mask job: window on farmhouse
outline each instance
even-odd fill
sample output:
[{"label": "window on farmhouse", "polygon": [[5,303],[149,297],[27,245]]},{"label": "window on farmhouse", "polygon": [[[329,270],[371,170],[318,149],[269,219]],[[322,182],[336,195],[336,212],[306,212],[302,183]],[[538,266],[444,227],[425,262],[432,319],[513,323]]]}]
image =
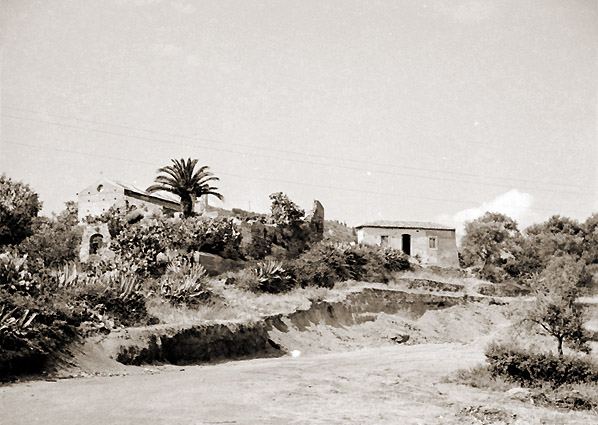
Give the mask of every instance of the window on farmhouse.
[{"label": "window on farmhouse", "polygon": [[429,237],[429,248],[432,249],[437,249],[437,238],[435,237]]},{"label": "window on farmhouse", "polygon": [[388,246],[388,236],[386,235],[382,235],[381,238],[381,244],[379,245],[383,246],[381,247]]}]

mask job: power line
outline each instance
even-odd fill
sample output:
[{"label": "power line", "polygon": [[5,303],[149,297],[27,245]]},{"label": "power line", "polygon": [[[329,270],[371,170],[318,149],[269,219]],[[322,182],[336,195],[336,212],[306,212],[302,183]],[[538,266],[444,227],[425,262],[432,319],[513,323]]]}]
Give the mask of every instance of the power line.
[{"label": "power line", "polygon": [[[95,129],[69,124],[60,123],[17,116],[2,114],[3,117],[54,125],[61,127],[79,129],[104,134],[120,136],[139,140],[150,141],[167,144],[197,148],[228,153],[245,155],[269,159],[272,159],[311,165],[324,166],[366,172],[372,172],[362,168],[336,164],[319,163],[315,162],[281,157],[250,152],[245,152],[227,149],[201,145],[174,142],[170,140],[147,137],[115,132],[106,130]],[[375,173],[395,176],[417,178],[434,181],[464,183],[513,189],[512,185],[455,179],[446,177],[439,177],[400,173],[378,170],[374,170]],[[554,189],[532,188],[524,188],[522,189],[554,193],[564,193],[582,195],[594,195],[594,192],[585,192]]]},{"label": "power line", "polygon": [[[519,179],[510,177],[488,176],[481,176],[476,174],[459,172],[448,170],[442,170],[427,168],[415,167],[386,163],[373,164],[367,161],[324,155],[293,151],[250,144],[243,144],[231,142],[210,138],[199,137],[159,131],[111,123],[61,115],[47,113],[28,109],[9,106],[2,106],[2,109],[9,109],[64,119],[85,122],[93,124],[144,132],[172,137],[181,138],[242,147],[243,148],[251,148],[294,155],[338,161],[338,160],[360,164],[389,167],[418,171],[422,171],[471,177],[537,184],[548,184],[576,188],[581,188],[582,186],[550,181],[546,182],[529,179]],[[29,120],[60,126],[65,126],[93,131],[94,129],[66,124],[5,115],[11,118]],[[183,145],[179,143],[157,139],[146,139],[167,143]],[[395,174],[390,172],[376,170],[375,172],[387,174]],[[365,171],[371,171],[361,168],[350,168]],[[252,153],[243,153],[248,155],[259,156]],[[470,181],[456,181],[460,182],[478,183]],[[118,133],[126,137],[132,137],[129,135]],[[323,164],[315,163],[318,165],[329,165]],[[500,187],[512,187],[504,185]],[[194,147],[196,145],[185,145]],[[305,163],[313,164],[310,161]],[[421,176],[427,178],[427,176]]]},{"label": "power line", "polygon": [[[403,199],[408,198],[431,201],[454,203],[458,204],[481,205],[485,201],[462,200],[428,197],[413,195],[406,195],[389,192],[375,191],[346,188],[345,187],[316,184],[311,183],[277,179],[255,176],[250,176],[239,174],[220,172],[217,174],[221,175],[246,179],[262,180],[272,182],[322,188],[349,192],[389,196]],[[37,149],[41,149],[74,154],[85,156],[102,158],[120,161],[137,163],[155,166],[152,162],[116,157],[100,154],[95,154],[72,150],[59,148],[41,146],[9,141],[10,144],[29,147]],[[554,209],[530,208],[532,210],[550,212],[554,212]]]}]

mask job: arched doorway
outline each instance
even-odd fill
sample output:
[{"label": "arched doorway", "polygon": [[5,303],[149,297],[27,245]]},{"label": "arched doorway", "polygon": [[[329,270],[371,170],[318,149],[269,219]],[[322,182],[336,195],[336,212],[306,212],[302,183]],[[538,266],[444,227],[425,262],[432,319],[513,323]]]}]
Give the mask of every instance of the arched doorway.
[{"label": "arched doorway", "polygon": [[97,254],[100,249],[102,248],[103,242],[103,236],[100,234],[95,234],[91,236],[90,240],[89,253],[90,255]]},{"label": "arched doorway", "polygon": [[405,254],[410,255],[411,255],[411,235],[407,234],[403,234],[401,238],[402,242],[402,250]]}]

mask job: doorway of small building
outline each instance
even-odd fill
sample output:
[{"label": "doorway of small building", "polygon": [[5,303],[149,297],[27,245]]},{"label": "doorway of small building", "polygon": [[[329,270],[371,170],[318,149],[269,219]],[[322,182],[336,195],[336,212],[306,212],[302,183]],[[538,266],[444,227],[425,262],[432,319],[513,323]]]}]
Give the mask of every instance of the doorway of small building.
[{"label": "doorway of small building", "polygon": [[97,254],[100,249],[102,248],[103,240],[103,236],[100,234],[95,234],[91,236],[90,241],[89,253],[92,255]]},{"label": "doorway of small building", "polygon": [[407,234],[403,234],[401,238],[402,242],[402,250],[405,254],[410,255],[411,255],[411,235]]}]

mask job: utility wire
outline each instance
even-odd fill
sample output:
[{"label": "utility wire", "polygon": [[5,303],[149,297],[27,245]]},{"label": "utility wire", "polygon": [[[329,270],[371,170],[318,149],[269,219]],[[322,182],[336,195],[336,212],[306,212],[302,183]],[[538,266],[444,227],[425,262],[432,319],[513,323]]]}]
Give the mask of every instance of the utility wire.
[{"label": "utility wire", "polygon": [[[428,197],[412,195],[407,195],[388,192],[354,189],[343,187],[318,184],[269,178],[265,177],[253,176],[222,172],[218,172],[218,175],[247,179],[262,180],[272,182],[314,187],[358,193],[381,195],[394,197],[403,199],[406,198],[461,204],[476,205],[481,205],[485,201],[462,200]],[[155,163],[144,161],[111,156],[100,154],[95,154],[72,150],[59,148],[41,146],[9,141],[6,143],[27,147],[74,154],[91,157],[96,157],[120,161],[144,164],[155,166]],[[554,213],[554,209],[530,208],[532,210],[548,212]]]},{"label": "utility wire", "polygon": [[[1,109],[9,109],[64,119],[85,122],[93,124],[144,132],[173,137],[202,141],[246,148],[251,148],[287,154],[305,156],[315,158],[319,158],[337,161],[342,161],[368,165],[374,165],[418,171],[423,171],[456,175],[471,177],[540,184],[547,184],[578,188],[582,186],[556,182],[527,179],[521,179],[508,177],[490,176],[481,176],[477,174],[417,167],[413,167],[388,163],[382,163],[374,164],[366,161],[318,154],[314,154],[268,147],[250,144],[244,144],[224,141],[216,139],[199,137],[159,131],[92,120],[63,115],[51,114],[34,110],[9,106],[2,106]],[[62,125],[59,123],[44,121],[39,121],[46,123],[56,125]],[[21,117],[8,116],[12,118],[25,119]],[[86,127],[74,127],[76,128],[89,129]]]},{"label": "utility wire", "polygon": [[[27,121],[37,122],[62,127],[79,129],[99,133],[120,136],[140,140],[157,142],[167,144],[197,148],[228,153],[246,155],[250,156],[305,164],[338,168],[366,172],[372,172],[372,171],[357,167],[335,164],[320,163],[309,161],[281,157],[263,154],[254,153],[194,144],[174,142],[170,140],[147,137],[115,132],[106,130],[95,129],[74,125],[22,117],[4,114],[2,114],[3,117]],[[418,175],[392,172],[380,170],[375,170],[374,173],[405,177],[410,177],[443,182],[449,181],[453,182],[505,188],[513,189],[513,186],[499,183],[489,183],[476,181],[455,179],[451,178]],[[524,188],[522,189],[556,193],[564,193],[580,195],[594,195],[594,192],[573,191],[562,189]]]}]

